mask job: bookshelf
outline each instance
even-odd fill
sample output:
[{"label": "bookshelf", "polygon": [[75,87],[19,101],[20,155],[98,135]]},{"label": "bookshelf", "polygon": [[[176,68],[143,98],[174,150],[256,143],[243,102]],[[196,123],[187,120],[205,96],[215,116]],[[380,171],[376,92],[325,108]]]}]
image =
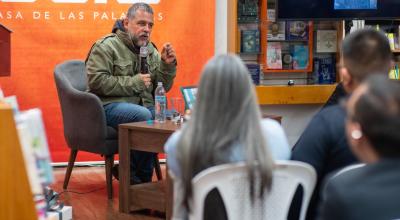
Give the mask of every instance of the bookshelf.
[{"label": "bookshelf", "polygon": [[10,106],[4,103],[0,102],[0,144],[2,151],[0,155],[1,178],[0,185],[0,219],[18,219],[31,220],[38,219],[29,182],[24,160],[14,119],[13,112]]},{"label": "bookshelf", "polygon": [[[276,0],[259,0],[259,21],[253,23],[251,27],[260,29],[260,53],[251,56],[241,53],[241,30],[243,30],[243,26],[249,26],[249,24],[244,25],[238,21],[238,0],[228,1],[228,52],[239,54],[243,60],[260,64],[261,74],[264,80],[269,77],[278,76],[283,82],[286,78],[286,82],[294,76],[301,75],[308,78],[313,71],[313,65],[315,41],[315,24],[312,22],[307,22],[307,36],[305,39],[291,40],[284,39],[284,40],[267,39],[268,31],[268,24],[272,23],[269,15],[267,14],[269,9],[273,8]],[[307,84],[308,80],[306,82],[292,86],[288,86],[283,83],[279,85],[260,85],[256,87],[259,104],[263,105],[270,104],[320,104],[325,103],[335,89],[336,84],[323,85],[317,84]],[[268,45],[276,42],[280,42],[288,44],[300,44],[305,45],[308,50],[308,54],[307,65],[301,69],[288,68],[272,69],[268,67],[267,63],[268,49]],[[335,27],[337,31],[337,45],[339,45],[341,40],[343,31],[343,26],[342,22],[338,23]],[[339,54],[334,54],[337,60]],[[340,81],[337,75],[335,81]]]},{"label": "bookshelf", "polygon": [[393,79],[399,79],[400,54],[400,20],[396,19],[394,20],[369,20],[363,21],[366,28],[367,27],[372,28],[383,31],[386,35],[388,39],[393,55],[394,66],[389,74],[389,77]]}]

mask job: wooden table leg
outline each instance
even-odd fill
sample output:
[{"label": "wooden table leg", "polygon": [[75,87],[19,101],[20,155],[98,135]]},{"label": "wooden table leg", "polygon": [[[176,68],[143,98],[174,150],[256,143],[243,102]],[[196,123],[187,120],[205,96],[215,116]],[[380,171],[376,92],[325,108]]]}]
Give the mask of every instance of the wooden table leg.
[{"label": "wooden table leg", "polygon": [[129,134],[129,130],[127,129],[119,128],[119,208],[120,212],[126,213],[130,212],[129,208],[130,200],[129,196],[130,178],[130,153]]}]

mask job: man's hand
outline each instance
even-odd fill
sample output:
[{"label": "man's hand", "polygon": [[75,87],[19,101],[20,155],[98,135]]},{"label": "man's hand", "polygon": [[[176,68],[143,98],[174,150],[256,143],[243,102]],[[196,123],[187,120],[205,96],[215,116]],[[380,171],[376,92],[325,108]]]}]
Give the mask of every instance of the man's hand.
[{"label": "man's hand", "polygon": [[151,85],[151,79],[150,74],[141,74],[140,72],[139,76],[140,74],[140,77],[144,83],[147,88]]},{"label": "man's hand", "polygon": [[175,51],[170,43],[165,43],[163,46],[161,53],[161,59],[167,64],[171,64],[176,61],[176,56]]}]

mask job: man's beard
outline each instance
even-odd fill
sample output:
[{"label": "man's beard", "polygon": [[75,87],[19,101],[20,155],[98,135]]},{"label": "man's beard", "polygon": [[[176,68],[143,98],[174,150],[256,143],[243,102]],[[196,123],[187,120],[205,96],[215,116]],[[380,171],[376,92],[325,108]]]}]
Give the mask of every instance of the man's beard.
[{"label": "man's beard", "polygon": [[145,46],[147,45],[147,41],[145,41],[139,45],[139,38],[133,35],[129,32],[128,31],[128,35],[130,39],[136,47],[140,47]]}]

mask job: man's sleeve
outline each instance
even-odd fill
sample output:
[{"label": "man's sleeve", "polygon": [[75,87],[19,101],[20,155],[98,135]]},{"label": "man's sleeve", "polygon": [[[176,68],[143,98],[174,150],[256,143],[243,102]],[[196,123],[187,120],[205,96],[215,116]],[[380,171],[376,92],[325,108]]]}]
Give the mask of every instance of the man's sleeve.
[{"label": "man's sleeve", "polygon": [[324,165],[327,155],[327,151],[332,137],[329,131],[329,127],[326,122],[322,117],[323,111],[318,113],[317,113],[306,128],[295,145],[292,152],[291,160],[301,161],[309,164],[313,166],[316,170],[318,178],[322,176],[321,175],[324,171]]},{"label": "man's sleeve", "polygon": [[[96,43],[93,47],[90,53],[86,63],[86,68],[88,76],[88,81],[89,91],[101,96],[132,96],[141,93],[145,87],[144,83],[141,79],[139,74],[132,76],[126,75],[116,76],[111,72],[114,71],[114,66],[112,54],[106,48],[106,46],[100,43]],[[125,65],[121,63],[120,68],[132,68],[132,63]]]},{"label": "man's sleeve", "polygon": [[157,82],[162,82],[164,87],[167,92],[172,88],[174,77],[175,79],[176,73],[176,67],[177,63],[175,59],[175,62],[171,64],[167,64],[163,61],[162,60],[160,55],[157,51],[153,54],[153,58],[156,62],[153,64],[158,63],[157,67],[153,71],[154,78],[153,79],[153,84],[157,86]]}]

